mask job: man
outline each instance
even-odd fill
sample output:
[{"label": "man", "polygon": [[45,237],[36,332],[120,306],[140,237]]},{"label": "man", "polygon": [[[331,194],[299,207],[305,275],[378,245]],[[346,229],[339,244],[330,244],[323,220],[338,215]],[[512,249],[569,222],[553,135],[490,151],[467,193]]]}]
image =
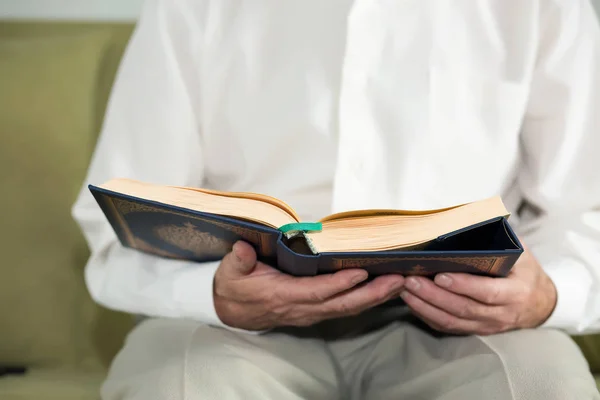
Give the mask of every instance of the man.
[{"label": "man", "polygon": [[[591,333],[600,329],[600,128],[600,32],[589,0],[378,1],[366,0],[290,1],[250,0],[154,0],[147,3],[122,65],[86,183],[98,184],[117,176],[157,183],[265,193],[287,200],[307,222],[337,211],[368,208],[434,209],[500,194],[513,214],[510,220],[528,249],[507,279],[497,279],[456,274],[438,275],[434,280],[387,275],[364,284],[366,273],[353,269],[326,276],[295,279],[259,262],[251,246],[240,241],[222,261],[202,264],[163,259],[123,248],[85,187],[73,211],[93,249],[85,277],[94,300],[108,307],[148,317],[132,332],[103,386],[103,399],[546,399],[600,399],[584,359],[567,334]],[[408,307],[376,307],[400,296]]]}]

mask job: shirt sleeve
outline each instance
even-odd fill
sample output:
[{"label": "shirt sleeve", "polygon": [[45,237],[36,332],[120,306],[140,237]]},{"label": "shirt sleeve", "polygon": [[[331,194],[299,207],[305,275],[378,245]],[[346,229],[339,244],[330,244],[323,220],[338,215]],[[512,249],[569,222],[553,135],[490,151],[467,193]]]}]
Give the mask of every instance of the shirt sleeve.
[{"label": "shirt sleeve", "polygon": [[522,135],[523,152],[522,167],[519,176],[519,186],[528,205],[522,217],[525,223],[522,227],[524,241],[541,264],[556,286],[558,294],[556,309],[542,327],[562,329],[572,334],[582,334],[600,331],[600,59],[600,32],[594,11],[589,0],[554,0],[546,2],[541,11],[540,39],[535,70],[533,74],[529,104]]},{"label": "shirt sleeve", "polygon": [[197,113],[200,107],[198,89],[199,64],[198,54],[201,35],[189,21],[191,17],[181,6],[186,3],[151,0],[146,3],[141,17],[122,61],[110,99],[104,124],[91,162],[86,180],[72,211],[88,242],[91,253],[85,272],[86,283],[93,299],[106,307],[134,314],[158,317],[189,318],[213,325],[223,326],[215,311],[213,301],[213,278],[219,262],[197,263],[159,258],[122,247],[100,209],[87,189],[87,184],[100,184],[112,178],[123,177],[161,184],[184,186],[199,186],[203,180],[203,159],[200,126]]}]

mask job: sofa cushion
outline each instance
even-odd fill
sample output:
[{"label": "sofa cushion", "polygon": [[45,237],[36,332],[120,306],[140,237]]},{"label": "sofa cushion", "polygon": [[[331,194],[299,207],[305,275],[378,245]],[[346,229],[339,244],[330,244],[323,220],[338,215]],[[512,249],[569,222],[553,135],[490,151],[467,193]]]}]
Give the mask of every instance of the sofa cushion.
[{"label": "sofa cushion", "polygon": [[590,369],[595,373],[600,374],[600,335],[596,334],[597,335],[575,336],[574,338],[575,342],[579,345],[590,365]]},{"label": "sofa cushion", "polygon": [[22,376],[12,376],[0,377],[0,399],[7,400],[100,400],[100,389],[104,376],[102,373],[84,372],[78,370],[60,369],[34,369]]},{"label": "sofa cushion", "polygon": [[82,272],[87,256],[86,244],[70,215],[70,208],[80,188],[95,141],[95,96],[100,67],[108,38],[107,33],[99,31],[83,35],[0,39],[0,164],[0,184],[2,188],[0,203],[2,262],[0,285],[0,319],[2,327],[0,337],[0,364],[17,365],[83,365],[96,363],[93,339],[94,306],[87,294]]}]

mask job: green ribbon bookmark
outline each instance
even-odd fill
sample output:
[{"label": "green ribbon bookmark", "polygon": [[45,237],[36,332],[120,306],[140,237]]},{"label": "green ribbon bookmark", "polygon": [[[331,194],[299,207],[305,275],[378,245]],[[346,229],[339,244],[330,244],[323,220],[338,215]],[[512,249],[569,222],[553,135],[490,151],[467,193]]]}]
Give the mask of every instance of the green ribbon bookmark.
[{"label": "green ribbon bookmark", "polygon": [[279,228],[280,232],[287,233],[295,231],[312,232],[317,232],[322,230],[322,223],[318,222],[317,223],[307,222],[301,223],[293,223],[287,224]]}]

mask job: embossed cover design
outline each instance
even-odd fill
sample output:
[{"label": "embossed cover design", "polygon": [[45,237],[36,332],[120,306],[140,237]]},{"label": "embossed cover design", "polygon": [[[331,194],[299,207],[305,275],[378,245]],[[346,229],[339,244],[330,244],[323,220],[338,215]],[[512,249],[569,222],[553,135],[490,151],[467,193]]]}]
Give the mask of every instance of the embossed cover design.
[{"label": "embossed cover design", "polygon": [[417,250],[374,252],[332,253],[311,254],[307,246],[295,246],[278,230],[248,221],[176,207],[121,194],[90,185],[89,188],[117,235],[122,245],[157,256],[202,262],[219,260],[230,251],[235,241],[244,240],[255,247],[260,260],[293,275],[306,276],[332,272],[346,268],[363,268],[373,275],[396,273],[407,275],[432,275],[442,272],[465,272],[493,276],[506,276],[524,250],[505,218],[498,218],[442,236],[424,248]]}]

